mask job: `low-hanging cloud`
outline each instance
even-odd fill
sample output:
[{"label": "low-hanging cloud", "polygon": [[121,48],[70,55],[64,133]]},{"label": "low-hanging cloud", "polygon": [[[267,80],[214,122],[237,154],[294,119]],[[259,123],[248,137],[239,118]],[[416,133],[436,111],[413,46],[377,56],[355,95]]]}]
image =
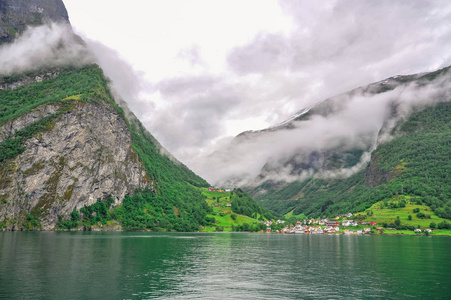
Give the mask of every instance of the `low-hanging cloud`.
[{"label": "low-hanging cloud", "polygon": [[94,62],[94,57],[80,38],[75,35],[69,25],[64,23],[58,24],[52,23],[41,26],[29,28],[18,38],[12,43],[0,46],[0,74],[5,75],[9,75],[13,73],[40,69],[42,67],[54,67],[68,65],[80,65]]},{"label": "low-hanging cloud", "polygon": [[[246,134],[239,137],[227,147],[217,152],[195,166],[195,170],[205,173],[215,184],[256,185],[268,180],[283,182],[301,181],[314,176],[324,178],[347,177],[362,169],[369,161],[371,153],[379,143],[388,141],[392,136],[392,130],[397,122],[408,117],[412,111],[442,102],[451,100],[450,84],[451,74],[448,73],[438,78],[434,82],[427,84],[418,83],[403,85],[385,93],[375,94],[364,92],[350,93],[328,100],[326,104],[332,107],[327,115],[313,114],[305,120],[293,122],[291,128]],[[293,164],[307,164],[315,153],[344,151],[358,149],[363,151],[359,163],[346,168],[326,168],[322,165],[306,167],[295,172]],[[395,106],[397,111],[392,112]],[[220,174],[215,170],[221,170]]]}]

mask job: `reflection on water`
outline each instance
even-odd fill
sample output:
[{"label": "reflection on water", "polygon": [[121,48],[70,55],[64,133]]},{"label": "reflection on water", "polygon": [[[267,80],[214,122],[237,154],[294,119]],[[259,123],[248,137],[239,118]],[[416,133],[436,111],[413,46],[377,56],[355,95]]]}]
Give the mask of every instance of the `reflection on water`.
[{"label": "reflection on water", "polygon": [[436,237],[305,235],[249,234],[232,233],[210,234],[144,233],[34,232],[0,232],[0,299],[27,299],[31,298],[50,299],[178,299],[350,299],[393,299],[416,298],[447,299],[451,293],[449,282],[451,266],[450,256],[451,239]]}]

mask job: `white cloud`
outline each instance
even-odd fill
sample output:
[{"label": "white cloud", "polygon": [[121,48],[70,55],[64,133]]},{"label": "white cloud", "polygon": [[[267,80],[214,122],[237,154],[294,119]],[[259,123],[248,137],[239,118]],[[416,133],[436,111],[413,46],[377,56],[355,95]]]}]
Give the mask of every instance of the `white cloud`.
[{"label": "white cloud", "polygon": [[[451,72],[444,77],[440,77],[431,84],[423,85],[412,84],[405,86],[400,86],[391,91],[380,94],[373,94],[361,91],[333,98],[312,109],[310,116],[301,121],[294,121],[292,127],[270,131],[249,133],[241,136],[231,143],[214,154],[194,165],[194,170],[205,175],[214,183],[232,182],[237,185],[244,184],[258,184],[267,180],[284,181],[290,182],[307,178],[313,176],[328,178],[333,177],[346,177],[362,169],[369,161],[371,152],[380,143],[390,139],[392,130],[399,120],[405,118],[414,110],[445,101],[450,101],[451,95],[449,91]],[[363,151],[360,162],[347,168],[342,169],[325,167],[328,152],[338,150],[359,150]]]},{"label": "white cloud", "polygon": [[44,66],[61,66],[69,64],[74,65],[78,65],[93,62],[94,58],[80,39],[74,35],[69,25],[65,24],[50,24],[26,30],[20,38],[16,39],[13,43],[4,45],[0,49],[0,74],[7,75],[16,72],[38,69]]}]

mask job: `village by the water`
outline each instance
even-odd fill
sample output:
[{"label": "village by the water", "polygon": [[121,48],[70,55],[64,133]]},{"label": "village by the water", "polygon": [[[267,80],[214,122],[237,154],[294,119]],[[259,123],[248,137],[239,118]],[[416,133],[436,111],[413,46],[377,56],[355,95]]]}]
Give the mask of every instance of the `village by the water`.
[{"label": "village by the water", "polygon": [[[321,219],[313,219],[298,221],[295,226],[294,224],[287,225],[281,230],[277,231],[278,233],[293,234],[335,234],[358,235],[376,233],[380,233],[384,231],[396,231],[396,228],[384,227],[376,227],[377,223],[373,221],[368,222],[366,221],[357,221],[350,219],[340,220],[343,218],[350,218],[354,215],[351,213],[339,215],[332,219],[327,218]],[[271,225],[274,223],[270,220],[265,222],[266,226],[268,227],[266,231],[269,233],[274,231],[271,230]],[[285,223],[285,220],[277,220],[276,224]],[[422,230],[417,228],[413,231],[420,234]],[[363,226],[369,226],[362,229],[352,228],[353,227],[361,227]],[[432,229],[426,229],[423,231],[430,233]]]},{"label": "village by the water", "polygon": [[[359,225],[364,225],[375,226],[378,224],[372,221],[370,222],[359,222],[352,220],[348,220],[339,221],[340,218],[344,216],[347,217],[352,217],[352,213],[348,213],[348,214],[335,217],[335,219],[331,220],[329,218],[319,219],[312,219],[300,221],[297,222],[296,225],[291,224],[284,227],[279,233],[294,234],[340,234],[338,233],[347,234],[366,234],[371,233],[373,229],[370,227],[366,227],[362,229],[347,229],[347,227],[355,227]],[[274,223],[271,221],[267,221],[266,224],[268,227],[266,232],[271,232],[271,225]],[[284,223],[286,222],[283,220],[277,220],[275,224]],[[376,230],[383,230],[383,227],[377,227]]]},{"label": "village by the water", "polygon": [[[273,220],[260,220],[261,228],[261,232],[272,233],[295,234],[336,234],[353,235],[401,233],[405,233],[395,226],[401,224],[400,218],[393,220],[394,224],[388,222],[382,222],[379,226],[375,219],[371,220],[372,212],[368,215],[360,213],[355,215],[351,212],[344,214],[340,214],[330,218],[320,218],[316,219],[312,218],[308,219],[306,218],[295,220],[292,218]],[[234,209],[230,197],[226,196],[233,191],[229,188],[218,188],[210,187],[207,191],[215,194],[209,194],[211,203],[214,210],[214,216],[223,215],[225,213],[234,214]],[[395,209],[412,209],[412,212],[418,214],[413,216],[409,215],[407,221],[418,218],[422,214],[427,220],[430,216],[420,212],[419,205],[406,203],[408,204],[402,204],[398,208],[398,204],[394,205]],[[427,234],[435,232],[432,228],[423,228],[418,227],[409,226],[410,233],[419,234]],[[436,227],[434,223],[430,223],[431,227]],[[435,222],[435,219],[430,220]],[[389,226],[394,225],[394,227]]]}]

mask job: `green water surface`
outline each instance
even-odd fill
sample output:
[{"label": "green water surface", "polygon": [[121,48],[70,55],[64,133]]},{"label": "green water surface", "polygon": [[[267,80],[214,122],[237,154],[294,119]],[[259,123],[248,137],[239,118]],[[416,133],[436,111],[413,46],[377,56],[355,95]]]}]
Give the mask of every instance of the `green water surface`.
[{"label": "green water surface", "polygon": [[0,299],[245,299],[451,299],[451,237],[386,236],[298,235],[228,233],[103,233],[81,232],[0,232]]}]

